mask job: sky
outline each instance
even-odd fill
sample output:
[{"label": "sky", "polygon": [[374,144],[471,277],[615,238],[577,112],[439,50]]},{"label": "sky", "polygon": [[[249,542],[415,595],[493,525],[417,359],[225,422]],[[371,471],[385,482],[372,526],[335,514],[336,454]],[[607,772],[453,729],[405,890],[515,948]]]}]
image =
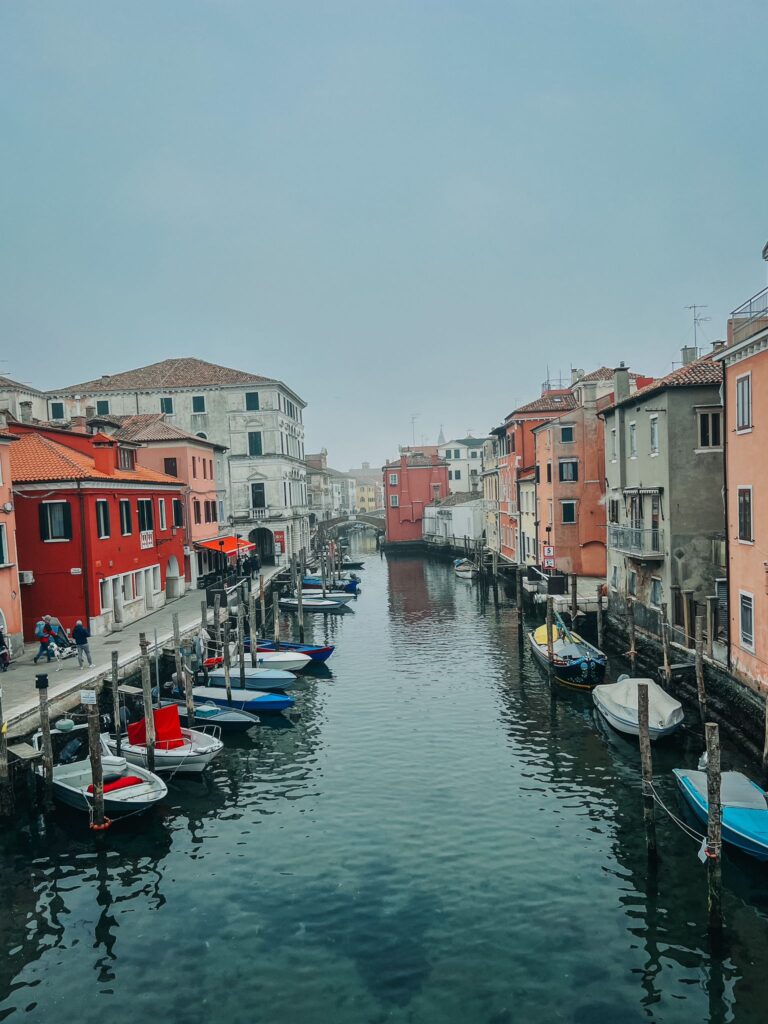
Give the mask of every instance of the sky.
[{"label": "sky", "polygon": [[306,450],[328,449],[330,463],[340,469],[396,456],[398,444],[434,441],[442,423],[446,436],[483,435],[517,405],[536,397],[545,378],[624,360],[638,373],[666,373],[693,337],[690,304],[702,304],[701,345],[724,336],[727,313],[765,285],[768,136],[764,129],[768,8],[762,0],[619,0],[461,0],[173,0],[5,2],[0,5],[0,325],[0,372],[46,389],[176,356],[193,355],[283,380],[305,399]]}]

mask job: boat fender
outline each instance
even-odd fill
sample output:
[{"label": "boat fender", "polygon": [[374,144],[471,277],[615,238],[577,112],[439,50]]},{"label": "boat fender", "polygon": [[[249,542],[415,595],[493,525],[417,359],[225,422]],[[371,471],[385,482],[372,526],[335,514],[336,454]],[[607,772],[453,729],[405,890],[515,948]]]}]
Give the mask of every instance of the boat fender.
[{"label": "boat fender", "polygon": [[103,824],[99,825],[92,821],[91,821],[89,826],[92,831],[99,832],[105,831],[109,829],[112,824],[112,820],[106,817],[105,816]]}]

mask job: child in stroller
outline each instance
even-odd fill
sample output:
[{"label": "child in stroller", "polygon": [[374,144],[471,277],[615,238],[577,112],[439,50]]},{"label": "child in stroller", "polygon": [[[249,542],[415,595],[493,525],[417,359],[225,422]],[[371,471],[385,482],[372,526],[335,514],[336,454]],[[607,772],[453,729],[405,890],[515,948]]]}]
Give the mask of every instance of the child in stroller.
[{"label": "child in stroller", "polygon": [[[77,650],[76,644],[69,638],[58,617],[47,615],[43,617],[50,632],[49,650],[58,663],[76,656]],[[61,664],[57,664],[57,671],[61,669]]]}]

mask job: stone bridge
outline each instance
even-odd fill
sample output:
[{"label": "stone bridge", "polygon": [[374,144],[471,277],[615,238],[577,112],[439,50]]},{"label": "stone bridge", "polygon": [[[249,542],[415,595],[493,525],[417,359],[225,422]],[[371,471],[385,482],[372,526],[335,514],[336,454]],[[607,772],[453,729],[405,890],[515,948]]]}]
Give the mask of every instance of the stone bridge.
[{"label": "stone bridge", "polygon": [[383,515],[364,513],[350,513],[350,514],[320,521],[316,523],[318,535],[324,537],[334,534],[338,535],[356,524],[361,523],[375,530],[379,534],[383,535],[385,531],[385,520]]}]

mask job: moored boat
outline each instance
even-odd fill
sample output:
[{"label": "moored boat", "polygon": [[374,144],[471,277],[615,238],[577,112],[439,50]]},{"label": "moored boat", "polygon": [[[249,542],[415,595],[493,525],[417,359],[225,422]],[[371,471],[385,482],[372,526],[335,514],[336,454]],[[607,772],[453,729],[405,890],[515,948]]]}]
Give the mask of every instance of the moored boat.
[{"label": "moored boat", "polygon": [[616,683],[596,685],[592,691],[593,700],[598,710],[610,725],[618,731],[631,736],[639,736],[638,711],[638,684],[643,683],[648,685],[649,721],[649,736],[652,741],[660,739],[673,733],[682,725],[684,718],[682,705],[651,679],[634,679],[623,675]]},{"label": "moored boat", "polygon": [[[280,650],[296,651],[305,654],[314,662],[321,663],[327,661],[335,649],[333,645],[314,645],[280,641]],[[274,641],[264,640],[258,640],[257,652],[277,650]]]},{"label": "moored boat", "polygon": [[[212,724],[216,726],[223,732],[228,733],[243,732],[260,724],[258,717],[252,713],[233,707],[227,706],[223,707],[210,703],[195,703],[195,725],[202,724]],[[173,703],[177,707],[180,720],[183,724],[187,724],[187,715],[186,702],[178,698],[171,701],[164,701],[163,706]]]},{"label": "moored boat", "polygon": [[[296,677],[292,672],[272,670],[267,671],[246,665],[245,670],[246,689],[283,693],[298,685]],[[207,684],[211,687],[221,687],[226,686],[224,668],[217,668],[209,672]],[[233,691],[240,688],[240,675],[239,666],[233,666],[230,675],[230,681]]]},{"label": "moored boat", "polygon": [[[346,609],[346,602],[331,597],[327,595],[325,598],[312,596],[302,597],[302,601],[303,611],[331,612]],[[284,597],[279,600],[280,607],[290,610],[298,610],[298,599],[295,597]]]},{"label": "moored boat", "polygon": [[[139,765],[129,765],[125,757],[113,756],[102,734],[101,738],[104,797],[104,814],[111,819],[147,811],[167,795],[167,787],[158,775]],[[77,725],[67,731],[51,730],[54,757],[53,778],[53,794],[55,799],[77,810],[90,813],[93,805],[93,778],[89,754],[87,725]],[[37,732],[32,739],[32,745],[37,749],[42,749],[42,732]],[[35,770],[42,775],[44,770],[40,764]]]},{"label": "moored boat", "polygon": [[200,686],[193,688],[193,696],[196,703],[213,704],[224,707],[232,707],[257,715],[283,711],[293,706],[295,700],[284,692],[274,693],[248,689],[243,690],[237,686],[232,686],[232,701],[230,706],[225,688]]},{"label": "moored boat", "polygon": [[465,558],[453,560],[455,574],[461,578],[470,579],[477,575],[479,571],[477,565]]},{"label": "moored boat", "polygon": [[[173,704],[153,710],[156,737],[154,762],[156,772],[171,772],[200,773],[223,750],[223,744],[217,734],[218,730],[204,732],[194,728],[182,728],[177,706]],[[146,720],[142,718],[139,722],[128,723],[126,736],[121,736],[120,753],[130,764],[148,767]],[[117,756],[117,738],[113,736],[104,736],[105,742],[111,753]]]},{"label": "moored boat", "polygon": [[[728,771],[721,774],[722,836],[723,841],[762,861],[768,861],[768,802],[763,790],[742,773]],[[673,772],[686,801],[700,821],[706,824],[708,819],[707,773],[703,771],[694,771],[686,769],[674,769]]]},{"label": "moored boat", "polygon": [[[360,591],[359,581],[354,579],[344,580],[343,578],[339,583],[333,584],[326,582],[325,586],[326,592],[334,593],[339,592],[343,593],[358,594]],[[302,589],[305,591],[322,591],[323,587],[323,580],[319,577],[304,577],[302,581]]]},{"label": "moored boat", "polygon": [[[607,660],[606,655],[574,632],[566,628],[558,616],[558,623],[553,625],[553,661],[552,666],[556,679],[566,685],[582,689],[590,689],[603,681]],[[547,644],[547,629],[546,624],[529,633],[529,641],[534,654],[548,670],[550,666]]]},{"label": "moored boat", "polygon": [[342,561],[342,567],[346,570],[360,570],[364,569],[364,561],[357,560],[345,555]]}]

